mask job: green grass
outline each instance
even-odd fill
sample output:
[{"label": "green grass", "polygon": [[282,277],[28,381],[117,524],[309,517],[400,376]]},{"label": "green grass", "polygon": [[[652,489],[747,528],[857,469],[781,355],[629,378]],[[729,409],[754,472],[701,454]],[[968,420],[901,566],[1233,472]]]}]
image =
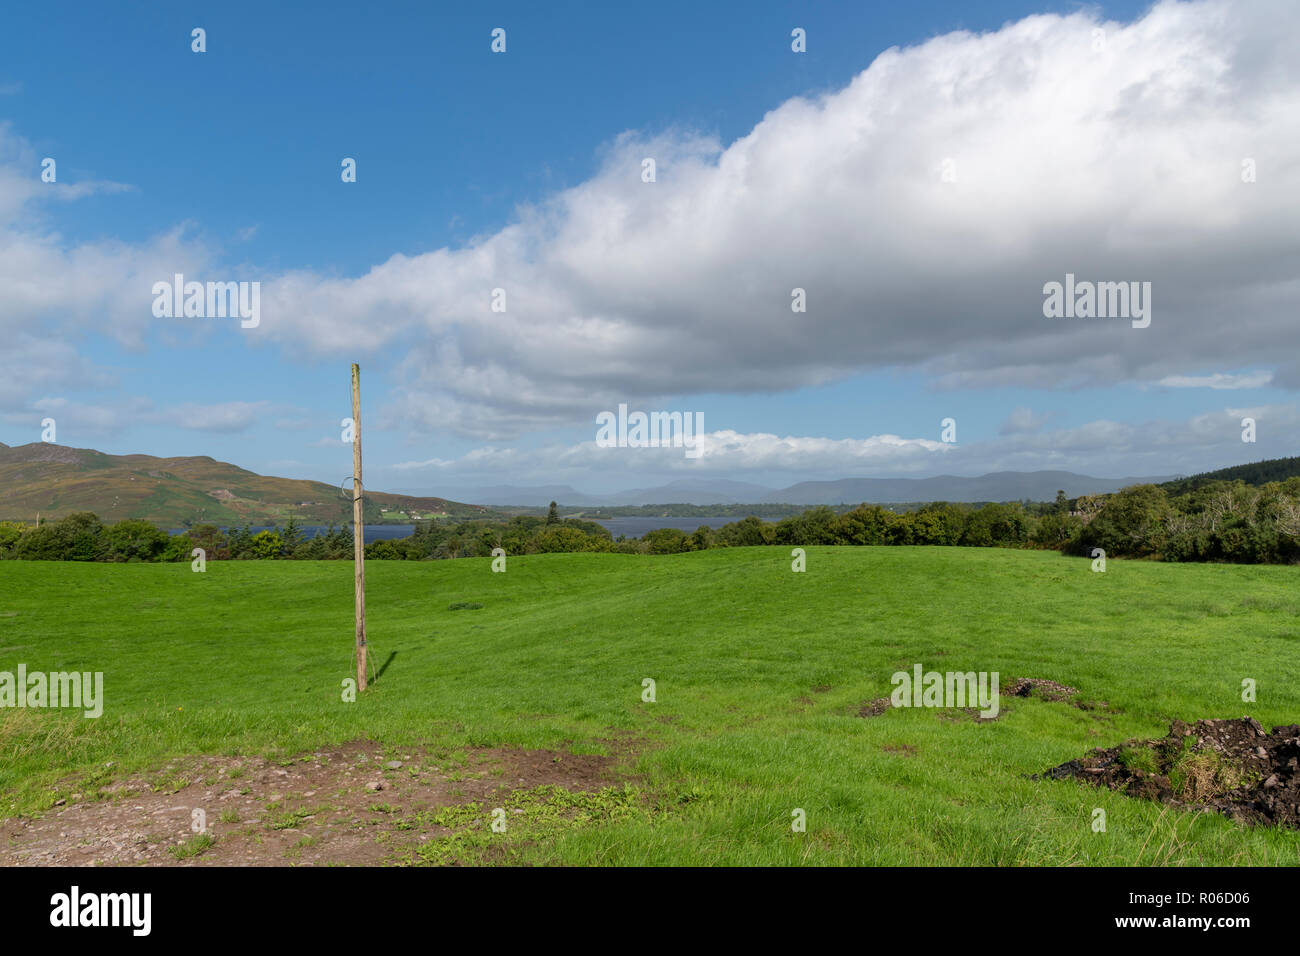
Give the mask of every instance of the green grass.
[{"label": "green grass", "polygon": [[[372,660],[383,676],[353,705],[340,698],[352,665],[352,567],[348,562],[210,562],[202,575],[181,566],[0,562],[0,669],[104,671],[106,708],[98,721],[53,711],[0,711],[0,816],[41,811],[93,778],[155,770],[173,755],[260,752],[281,757],[365,737],[392,747],[430,743],[440,749],[508,745],[606,753],[613,738],[636,740],[636,799],[617,813],[587,813],[578,825],[517,826],[493,835],[483,822],[460,841],[500,841],[503,861],[598,864],[1297,864],[1300,832],[1242,828],[1214,815],[1181,813],[1072,781],[1032,781],[1028,775],[1126,738],[1164,736],[1170,720],[1252,715],[1266,725],[1300,722],[1300,568],[1109,561],[1106,574],[1054,553],[944,548],[809,548],[807,573],[791,573],[788,548],[749,548],[664,556],[574,554],[512,557],[506,574],[490,572],[490,559],[367,563],[367,607]],[[983,724],[917,708],[858,718],[859,703],[890,694],[890,674],[919,662],[928,670],[970,670],[1058,680],[1113,708],[1090,710],[1033,699],[1004,700],[1001,719]],[[1241,702],[1242,678],[1257,681],[1258,702]],[[641,702],[645,677],[656,680],[656,703]],[[1107,811],[1106,833],[1090,828],[1095,807]],[[790,829],[794,809],[806,811],[806,833]],[[439,862],[446,845],[433,845],[422,862]],[[472,614],[449,610],[464,601],[484,605]]]},{"label": "green grass", "polygon": [[179,862],[202,855],[216,843],[214,839],[209,833],[197,833],[187,841],[169,847],[169,851]]}]

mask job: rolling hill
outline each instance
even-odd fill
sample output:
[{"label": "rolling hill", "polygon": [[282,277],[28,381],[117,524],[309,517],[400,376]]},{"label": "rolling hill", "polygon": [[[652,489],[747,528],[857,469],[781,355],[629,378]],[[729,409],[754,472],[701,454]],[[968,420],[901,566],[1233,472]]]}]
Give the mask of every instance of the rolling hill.
[{"label": "rolling hill", "polygon": [[1249,485],[1260,485],[1272,482],[1280,482],[1300,475],[1300,457],[1286,457],[1238,465],[1164,482],[1162,486],[1170,495],[1183,494],[1215,481],[1242,481]]},{"label": "rolling hill", "polygon": [[[349,495],[337,487],[320,482],[264,476],[209,457],[158,458],[146,455],[115,456],[95,451],[39,442],[13,447],[0,443],[0,484],[6,489],[0,500],[0,520],[34,521],[37,514],[54,519],[79,511],[92,511],[108,522],[138,517],[165,527],[179,527],[188,522],[210,522],[222,525],[283,523],[293,516],[301,523],[322,524],[351,522],[351,503]],[[439,498],[391,494],[366,490],[366,522],[379,522],[384,512],[423,517],[443,515],[469,517],[493,515],[488,509]]]}]

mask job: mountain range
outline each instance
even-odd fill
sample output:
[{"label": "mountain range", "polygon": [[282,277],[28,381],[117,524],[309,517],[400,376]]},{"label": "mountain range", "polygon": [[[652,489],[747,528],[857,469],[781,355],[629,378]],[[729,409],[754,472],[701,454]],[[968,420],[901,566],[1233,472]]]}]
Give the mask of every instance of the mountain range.
[{"label": "mountain range", "polygon": [[[158,458],[146,455],[115,456],[95,451],[39,442],[13,447],[0,443],[0,520],[33,521],[38,514],[55,519],[77,511],[91,511],[110,523],[132,517],[146,519],[165,527],[179,527],[188,522],[209,522],[225,526],[282,524],[291,517],[304,524],[351,523],[352,517],[351,492],[325,483],[264,476],[209,457]],[[492,515],[487,509],[437,497],[404,496],[365,489],[366,522],[392,517],[447,515],[467,517]]]},{"label": "mountain range", "polygon": [[[170,528],[201,521],[227,525],[284,523],[291,517],[308,524],[351,522],[351,494],[337,487],[314,481],[264,476],[206,456],[161,458],[145,455],[111,455],[96,451],[39,442],[11,447],[0,443],[0,520],[33,520],[38,513],[54,519],[76,511],[93,511],[107,522],[140,517]],[[1060,489],[1070,497],[1110,492],[1131,484],[1166,482],[1166,477],[1099,478],[1063,471],[1001,472],[972,477],[946,475],[928,478],[857,478],[801,482],[782,489],[727,479],[682,479],[658,486],[608,494],[586,494],[568,485],[463,487],[449,490],[446,497],[366,491],[367,522],[441,516],[494,518],[493,506],[544,506],[553,500],[565,506],[591,507],[656,504],[716,505],[774,503],[798,505],[954,501],[1052,500]]]},{"label": "mountain range", "polygon": [[448,490],[452,496],[490,506],[544,506],[552,500],[564,505],[588,507],[657,504],[688,504],[777,503],[801,505],[944,501],[959,502],[1030,500],[1051,501],[1061,489],[1070,497],[1112,492],[1128,485],[1165,482],[1174,476],[1099,478],[1065,471],[1003,472],[972,477],[947,475],[927,478],[851,478],[823,481],[806,481],[779,489],[743,482],[708,479],[679,480],[660,486],[607,494],[587,494],[568,485],[522,486],[502,485]]}]

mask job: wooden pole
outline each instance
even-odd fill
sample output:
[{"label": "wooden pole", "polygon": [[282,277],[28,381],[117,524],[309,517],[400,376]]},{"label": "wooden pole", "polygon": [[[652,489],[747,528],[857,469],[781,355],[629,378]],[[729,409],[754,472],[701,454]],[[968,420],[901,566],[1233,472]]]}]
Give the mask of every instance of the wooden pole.
[{"label": "wooden pole", "polygon": [[367,689],[367,646],[365,624],[364,565],[364,530],[359,366],[354,363],[351,367],[352,393],[354,483],[353,492],[355,595],[355,634],[358,690],[363,691]]}]

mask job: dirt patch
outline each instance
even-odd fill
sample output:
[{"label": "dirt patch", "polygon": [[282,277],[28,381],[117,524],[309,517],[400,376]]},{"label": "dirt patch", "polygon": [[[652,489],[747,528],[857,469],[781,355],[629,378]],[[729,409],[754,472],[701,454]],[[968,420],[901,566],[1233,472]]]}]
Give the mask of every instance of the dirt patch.
[{"label": "dirt patch", "polygon": [[906,744],[887,744],[882,747],[885,752],[899,754],[906,756],[914,756],[918,751],[917,746]]},{"label": "dirt patch", "polygon": [[1069,761],[1034,777],[1038,779],[1078,778],[1099,786],[1178,807],[1213,809],[1241,823],[1300,827],[1300,725],[1275,726],[1270,733],[1251,717],[1237,719],[1200,720],[1192,724],[1174,720],[1167,737],[1147,741],[1130,740],[1116,747],[1095,749],[1081,759]]},{"label": "dirt patch", "polygon": [[249,756],[194,757],[177,760],[153,772],[70,795],[41,817],[0,820],[0,865],[370,865],[387,863],[465,825],[486,826],[494,807],[535,806],[607,790],[628,780],[621,767],[629,753],[624,747],[620,756],[585,755],[543,750],[487,749],[431,751],[407,748],[392,751],[370,742],[354,743],[281,761]]},{"label": "dirt patch", "polygon": [[957,723],[967,719],[977,723],[993,722],[999,720],[1006,711],[1006,708],[999,708],[998,713],[992,716],[985,716],[979,708],[969,707],[965,708],[952,708],[942,709],[938,711],[941,720],[950,723]]},{"label": "dirt patch", "polygon": [[1011,682],[1003,686],[1000,691],[1001,695],[1027,698],[1034,697],[1050,701],[1059,701],[1066,700],[1079,694],[1076,689],[1051,680],[1032,678],[1014,678]]},{"label": "dirt patch", "polygon": [[860,706],[858,712],[858,717],[874,717],[879,716],[887,711],[891,706],[891,699],[886,696],[871,701],[863,702]]},{"label": "dirt patch", "polygon": [[[990,722],[1000,719],[1006,708],[1000,709],[997,715],[989,717],[983,716],[979,708],[947,708],[935,709],[940,719],[949,723],[959,722],[968,719],[978,723]],[[878,717],[892,708],[891,697],[882,697],[869,701],[864,702],[858,707],[857,716],[864,718]]]},{"label": "dirt patch", "polygon": [[1032,678],[1014,678],[1000,689],[1001,696],[1028,698],[1036,698],[1051,702],[1067,702],[1080,709],[1088,711],[1096,710],[1107,711],[1115,711],[1108,702],[1087,700],[1081,697],[1077,689],[1048,679]]}]

